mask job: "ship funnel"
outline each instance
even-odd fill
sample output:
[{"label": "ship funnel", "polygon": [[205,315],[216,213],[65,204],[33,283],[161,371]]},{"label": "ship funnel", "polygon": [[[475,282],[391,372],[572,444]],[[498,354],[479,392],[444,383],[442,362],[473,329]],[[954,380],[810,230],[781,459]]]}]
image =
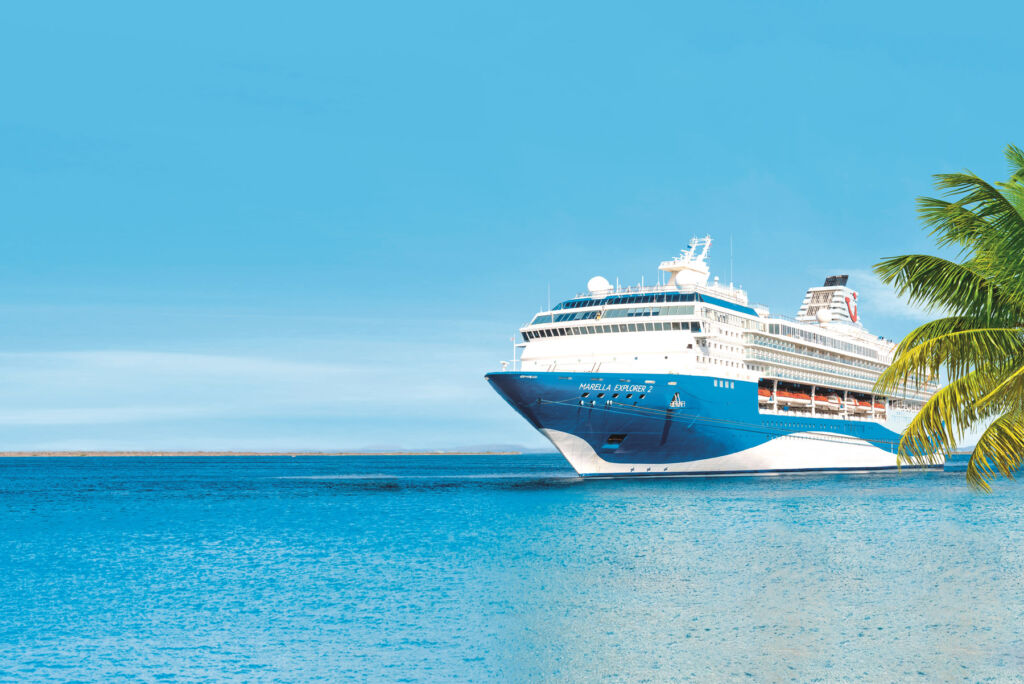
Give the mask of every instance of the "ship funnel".
[{"label": "ship funnel", "polygon": [[812,323],[816,322],[823,324],[833,321],[851,323],[860,325],[858,311],[857,292],[847,286],[848,275],[833,275],[826,278],[823,286],[809,288],[806,293],[800,309],[796,317],[796,321]]}]

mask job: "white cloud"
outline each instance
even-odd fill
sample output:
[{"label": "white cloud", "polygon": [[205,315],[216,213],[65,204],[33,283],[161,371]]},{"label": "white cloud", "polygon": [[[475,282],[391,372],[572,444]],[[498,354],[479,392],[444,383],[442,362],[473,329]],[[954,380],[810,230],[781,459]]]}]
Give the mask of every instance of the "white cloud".
[{"label": "white cloud", "polygon": [[231,417],[355,415],[399,407],[407,413],[438,411],[447,402],[471,400],[488,389],[481,378],[468,388],[448,367],[451,361],[416,360],[417,374],[410,374],[408,358],[401,363],[385,358],[362,358],[362,363],[337,363],[226,355],[110,350],[100,351],[0,353],[0,385],[6,388],[0,396],[0,424],[25,426],[56,425],[91,425]]},{"label": "white cloud", "polygon": [[0,425],[15,426],[92,425],[127,423],[199,417],[204,410],[199,407],[146,406],[112,406],[108,407],[41,408],[17,408],[7,407],[0,410]]},{"label": "white cloud", "polygon": [[934,318],[934,314],[923,309],[909,304],[903,299],[897,296],[894,289],[890,286],[883,284],[874,273],[864,270],[853,269],[841,271],[851,275],[850,285],[858,291],[858,302],[862,315],[866,314],[870,317],[875,315],[907,320],[918,323]]}]

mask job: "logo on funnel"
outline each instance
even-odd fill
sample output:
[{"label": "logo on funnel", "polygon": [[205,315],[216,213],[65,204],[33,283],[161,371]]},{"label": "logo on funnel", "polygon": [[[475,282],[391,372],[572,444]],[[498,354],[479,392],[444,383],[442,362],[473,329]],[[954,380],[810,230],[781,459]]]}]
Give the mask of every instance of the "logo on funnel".
[{"label": "logo on funnel", "polygon": [[851,321],[856,323],[858,321],[857,294],[856,292],[852,292],[850,297],[845,297],[845,301]]}]

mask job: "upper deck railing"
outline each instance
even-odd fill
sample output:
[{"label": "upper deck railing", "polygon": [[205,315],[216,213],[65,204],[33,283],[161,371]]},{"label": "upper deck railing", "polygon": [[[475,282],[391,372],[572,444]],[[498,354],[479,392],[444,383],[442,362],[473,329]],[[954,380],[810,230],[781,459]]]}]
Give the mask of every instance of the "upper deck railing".
[{"label": "upper deck railing", "polygon": [[713,285],[680,287],[667,284],[623,286],[617,284],[614,288],[599,293],[577,292],[570,300],[583,298],[600,299],[608,297],[623,295],[637,295],[671,293],[699,293],[726,299],[748,306],[746,292],[741,288],[731,286]]}]

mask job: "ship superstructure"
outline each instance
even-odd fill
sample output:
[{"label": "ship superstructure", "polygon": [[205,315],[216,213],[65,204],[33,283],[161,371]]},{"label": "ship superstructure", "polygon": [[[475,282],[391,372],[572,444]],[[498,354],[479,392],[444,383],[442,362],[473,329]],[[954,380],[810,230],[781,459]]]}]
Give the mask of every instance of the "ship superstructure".
[{"label": "ship superstructure", "polygon": [[649,287],[619,288],[600,276],[590,279],[587,292],[539,313],[521,329],[521,354],[511,369],[486,376],[498,392],[560,450],[581,475],[680,474],[895,468],[899,433],[935,389],[934,385],[888,397],[871,392],[876,378],[890,364],[895,344],[866,331],[860,322],[856,292],[849,287],[846,275],[829,276],[821,287],[810,287],[795,318],[771,314],[766,307],[749,304],[745,291],[710,277],[708,258],[712,239],[695,237],[678,257],[661,263],[662,283]]}]

